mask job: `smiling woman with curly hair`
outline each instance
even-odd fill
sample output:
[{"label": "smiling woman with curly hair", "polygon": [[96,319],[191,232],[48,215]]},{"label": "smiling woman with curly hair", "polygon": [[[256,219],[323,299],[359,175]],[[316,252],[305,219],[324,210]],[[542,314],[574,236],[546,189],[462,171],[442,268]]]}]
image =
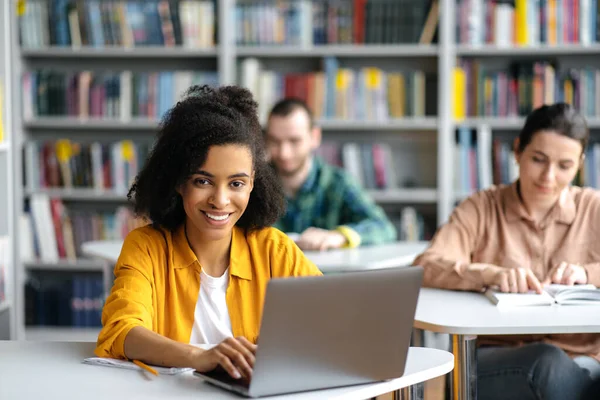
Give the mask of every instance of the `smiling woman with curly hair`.
[{"label": "smiling woman with curly hair", "polygon": [[[208,371],[220,365],[235,378],[251,376],[266,285],[271,277],[318,275],[322,274],[286,235],[271,226],[284,213],[284,195],[278,179],[265,161],[260,124],[257,117],[257,104],[248,90],[233,86],[214,89],[195,86],[171,109],[162,122],[155,147],[128,194],[137,214],[150,220],[151,224],[133,231],[127,237],[116,265],[114,285],[104,307],[102,318],[103,327],[98,339],[96,354],[103,357],[135,359],[156,365],[194,368],[200,371]],[[192,344],[218,344],[210,350],[202,350]]]}]

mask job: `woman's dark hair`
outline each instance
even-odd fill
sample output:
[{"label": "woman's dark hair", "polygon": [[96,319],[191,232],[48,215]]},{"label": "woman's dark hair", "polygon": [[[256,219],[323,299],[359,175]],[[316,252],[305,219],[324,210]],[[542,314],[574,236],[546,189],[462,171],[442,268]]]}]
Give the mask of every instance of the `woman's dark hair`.
[{"label": "woman's dark hair", "polygon": [[193,86],[187,91],[186,96],[167,113],[161,122],[155,145],[142,169],[128,193],[128,199],[133,202],[135,213],[150,219],[155,227],[161,226],[172,231],[184,222],[186,217],[182,199],[176,189],[184,183],[204,164],[210,147],[231,144],[245,145],[251,151],[255,172],[253,189],[250,195],[248,206],[236,225],[249,230],[262,228],[271,225],[285,212],[285,200],[283,190],[279,180],[270,166],[266,162],[260,123],[257,116],[257,104],[248,90],[237,86],[227,86],[213,89],[208,86]]},{"label": "woman's dark hair", "polygon": [[533,136],[540,131],[552,131],[567,137],[580,141],[583,151],[585,151],[589,138],[589,130],[585,118],[570,105],[566,103],[557,103],[552,105],[545,105],[536,109],[528,116],[524,125],[519,135],[519,144],[518,151],[522,152],[525,148],[532,140]]}]

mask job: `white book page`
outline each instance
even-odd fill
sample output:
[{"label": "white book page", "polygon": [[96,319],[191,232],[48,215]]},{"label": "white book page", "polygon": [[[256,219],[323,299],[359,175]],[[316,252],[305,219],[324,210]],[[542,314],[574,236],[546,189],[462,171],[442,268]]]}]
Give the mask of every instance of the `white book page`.
[{"label": "white book page", "polygon": [[550,305],[555,304],[554,298],[546,292],[539,294],[533,291],[525,293],[504,293],[494,289],[488,289],[485,294],[491,302],[499,307],[531,306]]}]

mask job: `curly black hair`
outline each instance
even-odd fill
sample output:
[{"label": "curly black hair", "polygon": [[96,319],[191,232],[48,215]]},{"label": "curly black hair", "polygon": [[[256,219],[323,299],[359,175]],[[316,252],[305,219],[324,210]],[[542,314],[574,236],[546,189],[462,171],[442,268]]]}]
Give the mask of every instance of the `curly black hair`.
[{"label": "curly black hair", "polygon": [[236,86],[226,86],[213,89],[206,86],[192,86],[181,101],[168,111],[161,122],[155,145],[129,191],[128,199],[133,202],[135,213],[139,216],[149,218],[154,226],[174,230],[184,222],[186,217],[181,196],[176,190],[184,183],[204,164],[210,147],[231,144],[246,145],[251,151],[255,172],[253,189],[250,195],[248,206],[236,225],[243,228],[247,231],[272,225],[285,212],[285,201],[284,194],[280,181],[266,161],[261,129],[257,114],[257,104],[249,90]]}]

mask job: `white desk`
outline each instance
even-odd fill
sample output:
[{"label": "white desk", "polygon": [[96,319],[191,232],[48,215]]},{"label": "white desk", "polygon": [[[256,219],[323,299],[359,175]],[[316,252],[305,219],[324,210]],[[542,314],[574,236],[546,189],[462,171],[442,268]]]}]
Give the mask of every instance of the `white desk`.
[{"label": "white desk", "polygon": [[[340,249],[321,252],[309,251],[305,252],[306,256],[317,265],[322,272],[327,273],[359,271],[359,270],[384,268],[410,265],[416,256],[426,249],[428,242],[397,242],[378,246],[368,246],[351,249]],[[89,256],[98,257],[112,263],[116,262],[121,250],[123,240],[115,241],[94,241],[83,243],[82,248],[83,253]]]},{"label": "white desk", "polygon": [[314,251],[309,251],[305,252],[306,256],[324,273],[347,272],[358,271],[368,269],[374,269],[387,268],[410,265],[416,256],[425,250],[429,244],[428,242],[395,242],[387,244],[375,246],[367,246],[350,249],[339,249],[320,252]]},{"label": "white desk", "polygon": [[[0,341],[0,399],[38,400],[103,399],[126,400],[183,399],[239,400],[241,397],[210,385],[189,373],[173,376],[150,377],[144,372],[81,364],[82,359],[93,356],[94,343],[34,342]],[[424,348],[410,348],[404,377],[384,382],[278,396],[267,397],[271,400],[275,400],[366,399],[413,385],[445,374],[452,370],[454,362],[452,354],[441,350]]]},{"label": "white desk", "polygon": [[476,335],[546,334],[583,333],[600,333],[600,306],[541,306],[500,308],[492,304],[482,293],[423,288],[420,293],[414,324],[415,328],[441,333],[450,334],[456,364],[453,374],[453,399],[470,400],[476,398],[476,362],[476,352],[475,343]]}]

